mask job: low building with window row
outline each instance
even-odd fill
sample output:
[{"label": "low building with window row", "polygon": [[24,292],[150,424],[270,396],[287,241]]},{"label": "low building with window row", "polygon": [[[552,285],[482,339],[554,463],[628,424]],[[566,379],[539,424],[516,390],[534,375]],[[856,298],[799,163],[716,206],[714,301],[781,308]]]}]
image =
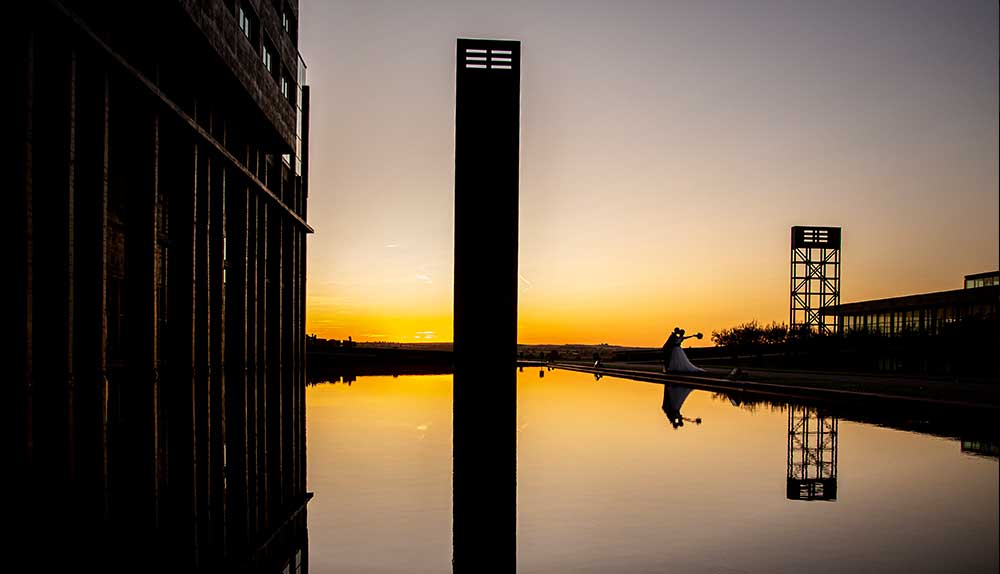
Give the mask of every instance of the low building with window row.
[{"label": "low building with window row", "polygon": [[821,315],[834,318],[839,332],[863,331],[891,336],[910,334],[938,335],[950,325],[957,325],[965,321],[996,321],[1000,292],[999,271],[965,276],[965,289],[919,294],[849,303],[821,308]]}]

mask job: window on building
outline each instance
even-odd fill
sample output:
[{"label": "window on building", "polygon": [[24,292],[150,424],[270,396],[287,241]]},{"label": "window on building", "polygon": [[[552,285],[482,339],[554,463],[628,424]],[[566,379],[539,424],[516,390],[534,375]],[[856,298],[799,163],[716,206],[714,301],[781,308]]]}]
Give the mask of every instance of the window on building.
[{"label": "window on building", "polygon": [[257,46],[259,35],[259,28],[257,16],[249,6],[242,2],[239,7],[239,27],[244,36],[250,41],[253,46]]},{"label": "window on building", "polygon": [[239,12],[239,25],[241,30],[246,38],[250,40],[252,33],[252,23],[250,19],[247,14],[247,10],[241,5]]},{"label": "window on building", "polygon": [[277,84],[281,75],[281,66],[279,62],[276,58],[277,51],[273,43],[271,42],[269,38],[265,33],[261,48],[261,58],[265,68]]},{"label": "window on building", "polygon": [[281,83],[281,90],[282,94],[293,107],[296,106],[296,85],[293,78],[287,70],[282,74]]},{"label": "window on building", "polygon": [[966,289],[997,285],[1000,284],[1000,273],[994,272],[987,274],[982,274],[978,276],[966,276],[964,284]]},{"label": "window on building", "polygon": [[295,45],[297,41],[296,19],[286,3],[281,10],[281,15],[282,27],[285,32],[290,38]]},{"label": "window on building", "polygon": [[266,41],[262,46],[261,51],[261,55],[262,61],[266,70],[270,73],[272,72],[272,52]]},{"label": "window on building", "polygon": [[222,255],[223,263],[223,284],[227,284],[227,273],[229,265],[227,250],[227,239],[224,235],[223,240],[223,257]]}]

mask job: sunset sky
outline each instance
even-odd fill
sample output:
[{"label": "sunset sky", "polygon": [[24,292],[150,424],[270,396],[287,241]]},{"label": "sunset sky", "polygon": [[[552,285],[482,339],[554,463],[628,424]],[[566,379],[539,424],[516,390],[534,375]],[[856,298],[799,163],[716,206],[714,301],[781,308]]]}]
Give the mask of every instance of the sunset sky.
[{"label": "sunset sky", "polygon": [[312,91],[309,221],[317,232],[309,238],[307,332],[324,337],[403,341],[451,341],[452,299],[455,41],[456,37],[514,38],[522,41],[519,343],[598,343],[658,346],[675,325],[704,333],[750,319],[788,321],[789,228],[793,225],[843,226],[842,298],[843,302],[962,287],[962,275],[996,269],[1000,260],[998,178],[998,7],[996,1],[816,2],[470,2],[301,1],[301,46]]}]

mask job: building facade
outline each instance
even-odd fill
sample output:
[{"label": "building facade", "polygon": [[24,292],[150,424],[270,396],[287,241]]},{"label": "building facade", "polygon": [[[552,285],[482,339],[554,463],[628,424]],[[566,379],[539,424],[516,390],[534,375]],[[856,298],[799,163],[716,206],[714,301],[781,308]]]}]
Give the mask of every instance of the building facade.
[{"label": "building facade", "polygon": [[4,436],[16,499],[14,518],[24,526],[18,540],[31,560],[72,560],[74,564],[156,571],[230,570],[298,572],[307,569],[305,514],[306,501],[304,324],[309,91],[297,45],[298,0],[157,0],[148,2],[49,0],[30,3],[15,25],[15,122],[5,135],[14,150],[15,187],[5,218],[12,253],[15,301],[11,318],[5,322],[14,372],[2,415],[11,428]]},{"label": "building facade", "polygon": [[1000,285],[1000,271],[989,272],[966,275],[964,279],[964,284],[966,289],[978,287],[993,286]]},{"label": "building facade", "polygon": [[965,276],[965,288],[960,289],[849,303],[824,307],[820,312],[836,325],[840,332],[864,332],[889,336],[916,335],[939,335],[948,330],[960,328],[963,322],[997,322],[997,312],[1000,299],[1000,284],[996,283],[997,272]]}]

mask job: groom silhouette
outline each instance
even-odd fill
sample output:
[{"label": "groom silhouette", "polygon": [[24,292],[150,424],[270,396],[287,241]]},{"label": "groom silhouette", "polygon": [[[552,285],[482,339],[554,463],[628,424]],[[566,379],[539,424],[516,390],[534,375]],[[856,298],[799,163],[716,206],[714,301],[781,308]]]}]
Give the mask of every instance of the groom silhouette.
[{"label": "groom silhouette", "polygon": [[676,326],[673,331],[669,336],[667,340],[662,347],[663,371],[666,372],[668,368],[673,348],[679,345],[682,339],[683,334],[683,330]]}]

